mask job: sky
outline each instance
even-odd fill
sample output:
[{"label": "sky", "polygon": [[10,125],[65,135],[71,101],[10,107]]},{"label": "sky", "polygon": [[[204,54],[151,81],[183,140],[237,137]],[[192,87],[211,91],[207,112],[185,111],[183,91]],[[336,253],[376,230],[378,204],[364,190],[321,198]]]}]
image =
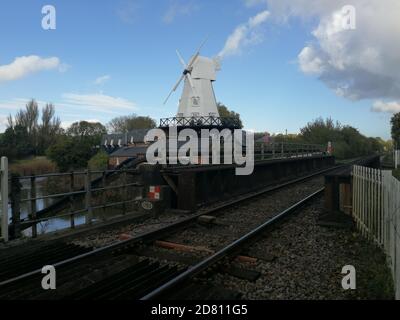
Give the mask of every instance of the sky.
[{"label": "sky", "polygon": [[[176,48],[187,61],[202,42],[209,37],[200,54],[211,57],[220,56],[222,64],[214,88],[218,100],[240,114],[247,130],[296,133],[310,121],[319,117],[330,117],[346,125],[351,125],[367,136],[390,138],[390,117],[400,109],[400,0],[157,0],[28,0],[1,0],[0,5],[0,133],[5,130],[8,116],[23,108],[29,99],[35,98],[41,106],[53,102],[64,127],[80,120],[107,122],[114,117],[133,113],[157,119],[176,115],[181,86],[164,106],[164,100],[182,72],[182,67],[176,55]],[[47,9],[48,4],[55,9],[55,21],[52,9]]]}]

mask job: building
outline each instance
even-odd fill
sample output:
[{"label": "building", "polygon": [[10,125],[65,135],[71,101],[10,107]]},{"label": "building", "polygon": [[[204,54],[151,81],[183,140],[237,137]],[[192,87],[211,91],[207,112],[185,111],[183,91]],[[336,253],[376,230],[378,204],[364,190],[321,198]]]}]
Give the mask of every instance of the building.
[{"label": "building", "polygon": [[102,146],[107,150],[113,151],[113,149],[118,148],[130,146],[142,145],[145,144],[146,136],[147,132],[151,129],[136,129],[125,133],[107,134],[102,137]]},{"label": "building", "polygon": [[135,158],[145,156],[146,150],[148,146],[148,143],[146,143],[146,134],[151,129],[137,129],[125,133],[109,134],[102,136],[102,146],[109,155],[109,168],[112,169],[116,167],[126,160],[131,158]]},{"label": "building", "polygon": [[118,148],[113,152],[109,155],[109,158],[108,165],[110,169],[114,169],[115,168],[125,161],[131,158],[136,158],[145,157],[147,148],[147,146],[135,146],[131,147],[126,147]]}]

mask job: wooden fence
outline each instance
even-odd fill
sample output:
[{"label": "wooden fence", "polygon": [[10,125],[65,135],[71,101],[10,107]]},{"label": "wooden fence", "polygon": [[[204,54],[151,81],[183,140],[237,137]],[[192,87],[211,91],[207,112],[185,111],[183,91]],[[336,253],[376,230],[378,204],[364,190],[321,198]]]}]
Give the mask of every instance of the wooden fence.
[{"label": "wooden fence", "polygon": [[400,150],[395,150],[397,149],[393,150],[393,156],[395,170],[396,168],[397,170],[400,164]]},{"label": "wooden fence", "polygon": [[0,239],[6,242],[8,241],[8,218],[9,220],[8,213],[8,160],[6,157],[2,157],[0,167],[0,189],[1,211],[1,220],[0,227],[1,231],[0,235]]},{"label": "wooden fence", "polygon": [[392,272],[396,293],[396,299],[400,300],[400,200],[400,181],[393,177],[391,171],[385,171],[359,166],[353,166],[353,214],[358,228],[363,236],[376,242],[379,246],[383,248],[388,258],[388,262]]}]

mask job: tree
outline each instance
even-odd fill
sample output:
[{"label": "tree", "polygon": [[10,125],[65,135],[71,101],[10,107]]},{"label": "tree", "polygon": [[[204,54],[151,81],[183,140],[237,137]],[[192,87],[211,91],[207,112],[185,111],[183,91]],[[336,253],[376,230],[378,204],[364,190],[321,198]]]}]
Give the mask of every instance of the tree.
[{"label": "tree", "polygon": [[59,135],[63,134],[63,130],[61,127],[61,120],[57,117],[55,117],[55,108],[53,104],[47,104],[42,110],[42,116],[41,118],[42,122],[39,126],[38,131],[38,141],[37,154],[44,154],[47,148],[51,145],[55,143]]},{"label": "tree", "polygon": [[[8,129],[13,130],[18,127],[20,128],[25,128],[27,136],[26,135],[24,143],[31,154],[44,154],[45,150],[53,143],[55,142],[57,138],[62,132],[61,123],[60,119],[55,117],[55,107],[51,104],[47,104],[42,110],[41,124],[39,121],[39,110],[37,102],[33,99],[28,102],[24,109],[19,110],[13,118],[10,114],[7,119],[8,123]],[[26,152],[22,152],[21,154],[26,154]]]},{"label": "tree", "polygon": [[17,125],[11,128],[7,128],[5,132],[1,136],[0,142],[0,146],[1,154],[10,158],[11,159],[28,156],[34,152],[34,150],[29,141],[29,136],[27,131],[25,127],[20,125]]},{"label": "tree", "polygon": [[59,169],[63,172],[72,169],[77,169],[86,168],[89,160],[93,155],[95,153],[95,149],[84,140],[83,141],[76,137],[64,136],[59,138],[57,142],[48,148],[46,152],[47,157],[56,163]]},{"label": "tree", "polygon": [[39,115],[39,111],[37,102],[33,99],[26,104],[25,110],[22,109],[17,112],[15,116],[15,126],[25,127],[27,131],[28,135],[28,139],[31,146],[36,150],[37,144],[38,119]]},{"label": "tree", "polygon": [[234,122],[238,124],[239,128],[243,128],[243,125],[240,116],[240,114],[230,110],[223,104],[222,103],[218,103],[217,105],[219,114],[221,118],[226,118],[226,119],[222,119],[223,124],[229,124],[230,122],[228,119],[228,118],[232,118]]},{"label": "tree", "polygon": [[301,134],[304,140],[309,143],[322,144],[326,144],[330,141],[340,140],[340,136],[341,124],[338,122],[334,123],[334,121],[330,118],[325,120],[321,118],[318,118],[311,122],[310,122],[304,127],[300,129]]},{"label": "tree", "polygon": [[76,122],[71,125],[67,130],[67,135],[74,137],[79,141],[87,143],[88,145],[95,146],[100,144],[102,136],[107,133],[105,126],[98,122],[94,123],[89,122],[85,121],[79,121],[81,122]]},{"label": "tree", "polygon": [[100,150],[99,152],[90,159],[88,163],[88,167],[92,170],[100,171],[102,170],[106,170],[108,167],[108,163],[109,157],[107,153],[103,150]]},{"label": "tree", "polygon": [[151,118],[147,116],[137,116],[133,113],[132,115],[116,117],[109,122],[107,126],[110,132],[115,133],[124,133],[132,130],[139,129],[151,129],[156,127],[157,123]]},{"label": "tree", "polygon": [[399,148],[400,146],[400,113],[395,113],[391,119],[391,132],[392,138],[394,142],[395,146],[395,148]]},{"label": "tree", "polygon": [[338,122],[335,123],[331,118],[325,120],[319,118],[309,123],[305,127],[300,130],[302,139],[303,140],[308,143],[327,145],[328,142],[332,142],[335,156],[340,159],[353,158],[370,154],[377,152],[381,152],[383,149],[383,145],[375,138],[368,138],[361,134],[357,129],[350,126],[343,126]]}]

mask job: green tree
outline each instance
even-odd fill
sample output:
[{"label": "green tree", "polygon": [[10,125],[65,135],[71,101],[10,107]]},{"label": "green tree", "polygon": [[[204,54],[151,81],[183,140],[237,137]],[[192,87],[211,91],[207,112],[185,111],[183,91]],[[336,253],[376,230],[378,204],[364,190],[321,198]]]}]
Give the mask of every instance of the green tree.
[{"label": "green tree", "polygon": [[11,159],[14,159],[31,155],[35,151],[29,141],[29,135],[25,126],[17,125],[11,128],[7,128],[5,132],[1,135],[0,144],[1,155],[7,156]]},{"label": "green tree", "polygon": [[111,133],[124,133],[132,130],[139,129],[151,129],[156,127],[157,123],[151,118],[147,116],[137,116],[134,114],[130,115],[117,117],[111,120],[107,125],[108,128]]},{"label": "green tree", "polygon": [[63,172],[67,171],[71,169],[79,169],[86,168],[89,160],[94,154],[95,150],[86,140],[82,140],[76,137],[63,136],[58,139],[57,143],[54,144],[47,149],[46,154],[49,159],[56,163],[59,169]]},{"label": "green tree", "polygon": [[108,163],[109,157],[107,153],[103,150],[100,150],[99,152],[90,159],[88,163],[88,167],[92,170],[98,170],[96,171],[106,170],[108,167]]},{"label": "green tree", "polygon": [[243,128],[243,125],[240,116],[240,114],[230,110],[223,104],[222,103],[218,103],[217,105],[218,109],[218,112],[221,118],[225,118],[227,119],[222,119],[223,124],[230,124],[225,122],[229,122],[228,118],[232,118],[234,122],[238,124],[239,128]]},{"label": "green tree", "polygon": [[41,119],[42,121],[38,128],[38,138],[37,153],[42,155],[50,145],[54,144],[59,136],[65,132],[61,127],[61,120],[57,117],[55,117],[55,108],[53,104],[47,104],[42,110],[42,115]]},{"label": "green tree", "polygon": [[393,115],[391,119],[391,133],[393,141],[395,145],[395,148],[399,148],[400,146],[400,113],[397,113]]},{"label": "green tree", "polygon": [[351,158],[357,157],[383,151],[383,145],[375,138],[368,138],[361,134],[357,129],[350,126],[343,126],[338,122],[335,123],[331,118],[325,119],[319,118],[307,124],[307,125],[300,130],[302,139],[307,143],[312,143],[325,145],[329,142],[332,142],[335,156],[340,159]]},{"label": "green tree", "polygon": [[[51,104],[47,104],[42,110],[41,123],[39,123],[39,114],[40,114],[37,102],[33,99],[28,102],[24,109],[20,109],[13,118],[10,114],[8,118],[8,128],[12,130],[15,128],[25,128],[27,135],[24,142],[25,145],[31,154],[39,155],[44,154],[45,150],[53,143],[54,143],[59,135],[62,134],[61,122],[59,118],[55,117],[55,107]],[[20,154],[25,154],[28,152],[23,152]]]},{"label": "green tree", "polygon": [[71,125],[67,130],[67,135],[76,138],[76,140],[80,141],[92,146],[95,146],[100,144],[102,136],[107,133],[105,126],[98,122],[94,123],[89,122],[85,121],[79,121],[81,122],[76,122]]}]

